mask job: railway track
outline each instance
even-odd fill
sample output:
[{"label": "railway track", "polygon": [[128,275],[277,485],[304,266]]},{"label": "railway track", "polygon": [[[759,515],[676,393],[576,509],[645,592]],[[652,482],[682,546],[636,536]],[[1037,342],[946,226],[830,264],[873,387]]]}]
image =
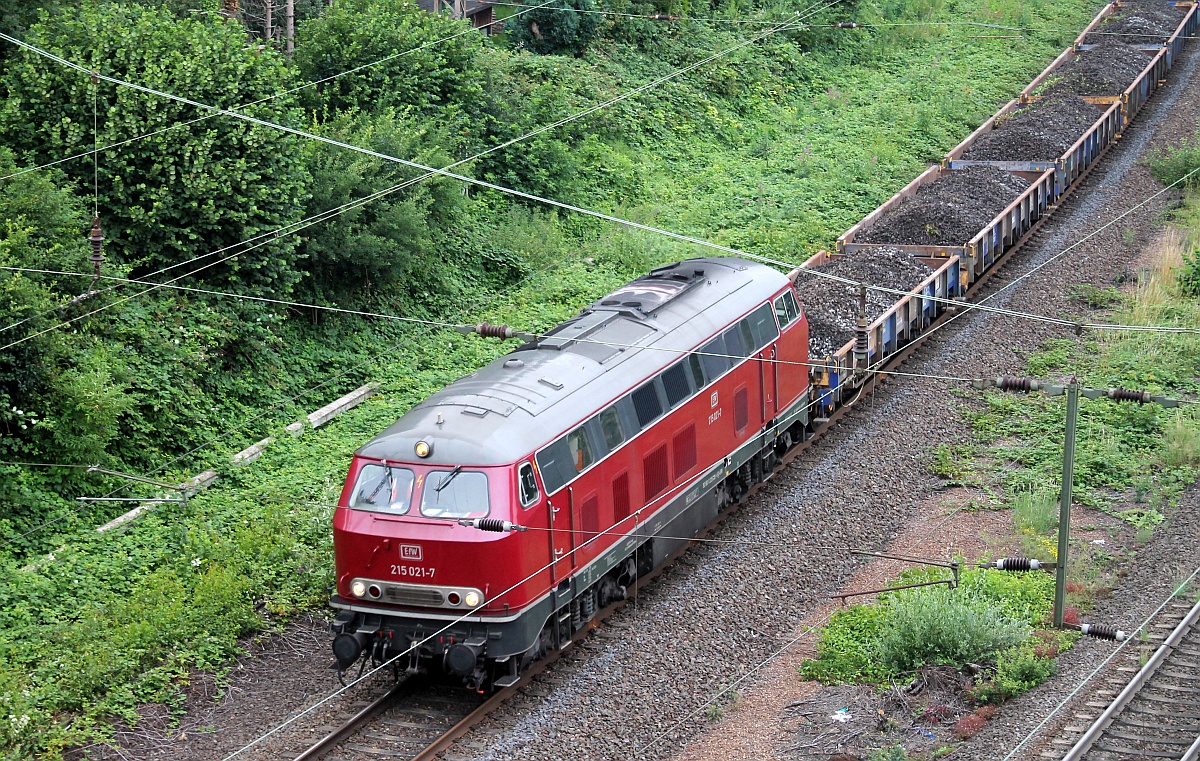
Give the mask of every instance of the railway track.
[{"label": "railway track", "polygon": [[[1132,665],[1123,666],[1105,680],[1084,708],[1077,712],[1048,750],[1041,752],[1043,758],[1065,761],[1123,761],[1136,758],[1196,761],[1200,758],[1200,604],[1190,605],[1180,602],[1169,604],[1150,627],[1146,643],[1161,642],[1147,659],[1147,647],[1135,648],[1133,658],[1146,658],[1140,669]],[[1111,697],[1111,702],[1097,700]]]}]

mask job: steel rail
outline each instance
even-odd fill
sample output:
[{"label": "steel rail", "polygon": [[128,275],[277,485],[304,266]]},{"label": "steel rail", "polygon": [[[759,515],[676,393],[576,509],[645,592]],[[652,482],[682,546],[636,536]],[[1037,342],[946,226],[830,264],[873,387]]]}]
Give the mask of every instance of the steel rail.
[{"label": "steel rail", "polygon": [[405,682],[398,682],[384,694],[365,707],[347,721],[311,746],[299,755],[295,757],[294,761],[310,761],[319,757],[346,739],[361,725],[367,723],[385,710],[398,695],[403,691]]},{"label": "steel rail", "polygon": [[[1158,669],[1179,643],[1190,631],[1200,618],[1200,601],[1198,601],[1189,612],[1152,656],[1063,758],[1062,761],[1080,761],[1092,747],[1103,735],[1113,721],[1150,680]],[[1180,761],[1195,761],[1200,753],[1200,738],[1199,736]]]}]

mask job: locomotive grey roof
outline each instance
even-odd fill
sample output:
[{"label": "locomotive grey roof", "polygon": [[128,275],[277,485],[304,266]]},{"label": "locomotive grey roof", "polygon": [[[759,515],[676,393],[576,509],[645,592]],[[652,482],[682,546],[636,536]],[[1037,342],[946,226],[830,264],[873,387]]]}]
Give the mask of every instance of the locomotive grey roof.
[{"label": "locomotive grey roof", "polygon": [[682,356],[774,295],[788,283],[786,276],[767,266],[736,258],[692,259],[661,267],[594,303],[535,342],[528,343],[427,398],[358,450],[365,457],[414,462],[414,444],[424,439],[434,446],[428,464],[494,465],[511,463],[544,445],[675,362]]}]

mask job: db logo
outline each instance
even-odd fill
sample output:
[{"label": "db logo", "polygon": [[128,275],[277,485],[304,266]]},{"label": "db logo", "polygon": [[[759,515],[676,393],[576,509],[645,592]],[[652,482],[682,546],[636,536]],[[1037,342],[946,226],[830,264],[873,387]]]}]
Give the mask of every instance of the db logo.
[{"label": "db logo", "polygon": [[400,556],[402,560],[419,561],[423,559],[422,548],[418,545],[412,545],[402,544],[400,547]]}]

